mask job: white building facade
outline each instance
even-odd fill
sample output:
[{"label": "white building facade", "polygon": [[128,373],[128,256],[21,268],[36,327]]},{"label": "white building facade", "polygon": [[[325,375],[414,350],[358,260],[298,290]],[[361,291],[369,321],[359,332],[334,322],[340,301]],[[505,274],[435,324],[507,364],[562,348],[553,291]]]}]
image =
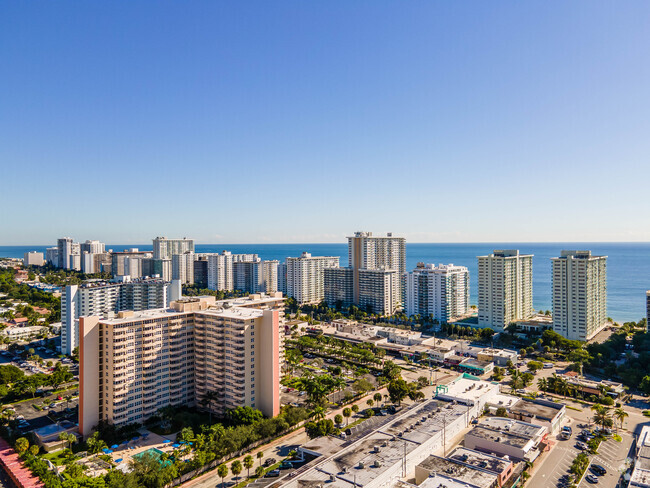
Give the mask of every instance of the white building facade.
[{"label": "white building facade", "polygon": [[499,331],[516,321],[526,319],[533,315],[532,286],[533,255],[521,255],[518,250],[495,250],[493,254],[478,257],[478,293],[479,297],[478,310],[479,314],[478,321],[480,327],[490,327]]},{"label": "white building facade", "polygon": [[335,268],[339,267],[339,257],[325,256],[314,256],[304,251],[300,257],[290,257],[286,259],[287,267],[287,296],[294,298],[299,303],[317,303],[324,299],[324,274],[323,270],[326,268]]},{"label": "white building facade", "polygon": [[407,275],[406,286],[406,314],[411,315],[430,316],[441,322],[446,322],[450,319],[465,315],[469,309],[469,270],[463,266],[447,265],[441,264],[437,267],[432,264],[418,263],[417,267]]},{"label": "white building facade", "polygon": [[607,256],[593,256],[590,251],[571,251],[563,250],[560,257],[552,258],[553,298],[553,330],[567,339],[584,341],[590,339],[607,324]]}]

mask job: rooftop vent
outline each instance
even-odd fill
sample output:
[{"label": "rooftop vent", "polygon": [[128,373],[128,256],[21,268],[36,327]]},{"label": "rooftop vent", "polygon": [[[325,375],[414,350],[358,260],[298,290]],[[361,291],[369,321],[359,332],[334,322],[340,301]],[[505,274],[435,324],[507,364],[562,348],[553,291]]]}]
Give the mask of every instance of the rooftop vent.
[{"label": "rooftop vent", "polygon": [[365,467],[365,465],[363,461],[360,461],[358,465],[358,469],[364,469]]},{"label": "rooftop vent", "polygon": [[373,464],[374,467],[377,468],[381,467],[381,462],[379,460],[375,460]]}]

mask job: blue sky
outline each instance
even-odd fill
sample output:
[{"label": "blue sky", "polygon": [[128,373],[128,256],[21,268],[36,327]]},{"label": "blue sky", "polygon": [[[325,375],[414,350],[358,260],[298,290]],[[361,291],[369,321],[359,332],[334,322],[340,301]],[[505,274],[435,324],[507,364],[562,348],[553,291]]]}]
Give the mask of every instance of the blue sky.
[{"label": "blue sky", "polygon": [[394,231],[414,242],[650,241],[650,38],[648,2],[550,1],[385,2],[376,1],[143,2],[3,2],[0,6],[0,207],[0,244],[46,244],[63,235],[126,243],[148,242],[155,235],[190,236],[202,243],[339,242],[354,230]]}]

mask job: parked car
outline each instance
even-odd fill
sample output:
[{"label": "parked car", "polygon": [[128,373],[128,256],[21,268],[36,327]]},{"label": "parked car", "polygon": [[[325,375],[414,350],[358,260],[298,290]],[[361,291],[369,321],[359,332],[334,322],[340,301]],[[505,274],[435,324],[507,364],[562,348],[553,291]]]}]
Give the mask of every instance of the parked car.
[{"label": "parked car", "polygon": [[269,458],[265,460],[263,464],[266,467],[268,467],[276,463],[277,462],[275,458]]},{"label": "parked car", "polygon": [[598,478],[595,476],[591,474],[590,474],[586,476],[586,480],[591,483],[594,484],[598,483]]},{"label": "parked car", "polygon": [[292,469],[293,467],[292,463],[287,461],[283,461],[279,466],[279,469],[282,470],[288,469]]},{"label": "parked car", "polygon": [[588,449],[588,446],[583,442],[579,441],[576,443],[576,447],[579,449],[584,450]]},{"label": "parked car", "polygon": [[591,466],[591,470],[598,475],[601,476],[605,475],[607,472],[607,471],[603,466],[595,464],[592,464]]},{"label": "parked car", "polygon": [[268,472],[268,473],[264,476],[269,478],[274,477],[279,477],[280,475],[280,471],[277,469],[276,469]]}]

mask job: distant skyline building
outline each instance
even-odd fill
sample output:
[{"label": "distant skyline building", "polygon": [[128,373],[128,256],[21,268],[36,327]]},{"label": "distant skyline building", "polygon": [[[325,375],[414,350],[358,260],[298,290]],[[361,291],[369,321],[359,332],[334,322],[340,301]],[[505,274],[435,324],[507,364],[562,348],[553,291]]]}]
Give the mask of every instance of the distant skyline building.
[{"label": "distant skyline building", "polygon": [[491,327],[498,331],[503,330],[513,322],[531,317],[534,313],[532,298],[533,294],[532,290],[533,256],[520,254],[518,250],[495,250],[493,254],[478,257],[478,321],[479,327]]},{"label": "distant skyline building", "polygon": [[79,344],[79,317],[86,316],[112,317],[116,312],[123,310],[144,310],[152,308],[159,308],[167,306],[168,300],[169,283],[158,279],[152,280],[137,280],[121,282],[93,282],[82,285],[69,285],[63,288],[61,299],[61,353],[69,355]]},{"label": "distant skyline building", "polygon": [[607,323],[607,256],[596,256],[587,251],[563,250],[560,256],[552,259],[552,304],[553,330],[567,339],[585,341],[590,339],[601,330]]},{"label": "distant skyline building", "polygon": [[194,284],[194,268],[195,256],[193,251],[187,251],[181,254],[173,254],[171,258],[172,270],[172,280],[178,280],[183,284]]},{"label": "distant skyline building", "polygon": [[84,243],[80,243],[80,253],[83,254],[84,252],[92,254],[100,254],[105,252],[105,244],[97,240],[86,240]]},{"label": "distant skyline building", "polygon": [[73,253],[73,239],[69,237],[65,237],[57,239],[58,257],[58,267],[64,269],[70,269],[70,257]]},{"label": "distant skyline building", "polygon": [[347,308],[353,305],[353,269],[349,267],[344,268],[328,268],[324,269],[324,298],[330,307],[341,309]]},{"label": "distant skyline building", "polygon": [[278,291],[278,274],[279,260],[264,260],[263,263],[263,271],[264,291],[267,293],[273,293]]},{"label": "distant skyline building", "polygon": [[56,267],[60,266],[59,265],[59,251],[58,246],[54,246],[56,247],[48,247],[46,250],[45,259],[47,263],[51,264]]},{"label": "distant skyline building", "polygon": [[45,261],[43,253],[35,251],[25,252],[24,255],[23,262],[25,266],[42,266]]},{"label": "distant skyline building", "polygon": [[195,250],[194,240],[186,238],[178,239],[169,239],[165,237],[157,237],[152,240],[153,244],[153,255],[154,259],[171,259],[174,254],[183,254],[189,251],[194,252]]},{"label": "distant skyline building", "polygon": [[202,288],[208,288],[208,260],[207,256],[203,255],[195,254],[195,260],[193,265],[194,269],[194,284]]},{"label": "distant skyline building", "polygon": [[263,264],[260,258],[253,261],[237,261],[233,263],[233,273],[234,289],[249,293],[260,293],[264,291],[264,277]]},{"label": "distant skyline building", "polygon": [[299,304],[308,303],[317,303],[324,299],[324,269],[329,268],[339,268],[339,257],[327,256],[313,256],[307,252],[303,252],[300,257],[290,257],[286,259],[287,267],[287,296],[294,298]]},{"label": "distant skyline building", "polygon": [[432,264],[418,263],[417,267],[407,275],[406,306],[406,313],[410,316],[418,314],[422,317],[430,316],[441,322],[446,322],[453,318],[459,317],[467,313],[470,307],[469,300],[469,270],[463,266],[456,266],[452,264],[436,266]]},{"label": "distant skyline building", "polygon": [[650,290],[646,292],[646,333],[650,332]]}]

